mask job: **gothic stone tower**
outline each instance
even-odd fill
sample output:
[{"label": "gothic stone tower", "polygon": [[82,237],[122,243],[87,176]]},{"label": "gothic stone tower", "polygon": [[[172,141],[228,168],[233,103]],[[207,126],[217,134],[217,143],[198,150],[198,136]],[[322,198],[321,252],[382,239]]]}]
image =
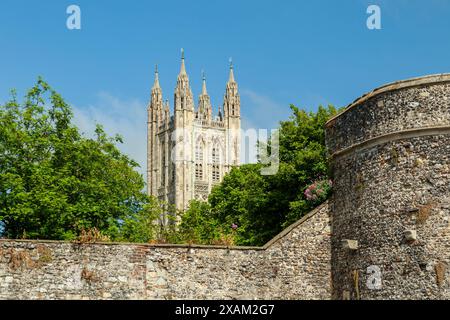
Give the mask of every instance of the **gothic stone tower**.
[{"label": "gothic stone tower", "polygon": [[189,82],[183,52],[181,62],[181,68],[178,76],[174,94],[174,114],[170,116],[169,103],[164,101],[157,68],[155,72],[155,79],[148,108],[147,174],[147,182],[148,194],[156,197],[160,200],[173,205],[178,209],[183,210],[187,208],[191,199],[206,200],[213,186],[219,183],[223,177],[234,166],[238,166],[240,157],[240,99],[232,63],[230,66],[229,77],[224,95],[223,112],[220,106],[217,115],[213,116],[212,104],[207,91],[206,80],[204,74],[201,93],[198,99],[198,108],[194,107],[194,97]]}]

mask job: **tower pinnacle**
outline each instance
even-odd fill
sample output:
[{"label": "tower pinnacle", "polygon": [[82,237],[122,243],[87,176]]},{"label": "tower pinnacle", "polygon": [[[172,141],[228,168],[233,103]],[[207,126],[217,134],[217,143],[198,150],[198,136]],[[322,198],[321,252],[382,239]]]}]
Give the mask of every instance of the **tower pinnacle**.
[{"label": "tower pinnacle", "polygon": [[190,88],[189,82],[189,78],[186,71],[185,62],[184,49],[181,49],[181,67],[180,72],[177,78],[177,83],[175,89],[175,110],[185,110],[194,111],[194,105],[192,97],[192,92]]},{"label": "tower pinnacle", "polygon": [[206,80],[205,72],[203,70],[202,72],[202,95],[207,95]]},{"label": "tower pinnacle", "polygon": [[158,66],[156,63],[155,70],[155,78],[153,88],[154,89],[160,88],[159,79]]},{"label": "tower pinnacle", "polygon": [[186,74],[185,63],[184,50],[182,47],[181,52],[181,65],[180,74]]},{"label": "tower pinnacle", "polygon": [[229,63],[230,61],[230,66],[229,81],[228,81],[229,83],[234,82],[235,82],[234,75],[234,73],[233,68],[234,70],[232,58],[230,56]]}]

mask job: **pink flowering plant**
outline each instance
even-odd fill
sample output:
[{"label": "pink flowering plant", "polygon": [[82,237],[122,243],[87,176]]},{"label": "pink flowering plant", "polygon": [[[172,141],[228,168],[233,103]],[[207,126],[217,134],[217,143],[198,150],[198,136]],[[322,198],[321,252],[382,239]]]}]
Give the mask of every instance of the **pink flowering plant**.
[{"label": "pink flowering plant", "polygon": [[332,181],[328,179],[321,179],[323,180],[318,180],[309,186],[308,186],[304,192],[305,199],[309,202],[320,202],[326,199],[328,196],[332,188]]}]

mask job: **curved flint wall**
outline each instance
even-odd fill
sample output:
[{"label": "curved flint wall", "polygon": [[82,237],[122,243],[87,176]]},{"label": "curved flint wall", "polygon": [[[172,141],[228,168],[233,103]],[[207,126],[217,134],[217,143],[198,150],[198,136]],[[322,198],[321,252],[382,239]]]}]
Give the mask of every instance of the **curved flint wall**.
[{"label": "curved flint wall", "polygon": [[360,98],[326,124],[327,145],[332,159],[334,192],[331,204],[332,236],[332,271],[333,299],[441,299],[450,298],[449,280],[450,242],[450,74],[442,74],[403,81],[384,86]]}]

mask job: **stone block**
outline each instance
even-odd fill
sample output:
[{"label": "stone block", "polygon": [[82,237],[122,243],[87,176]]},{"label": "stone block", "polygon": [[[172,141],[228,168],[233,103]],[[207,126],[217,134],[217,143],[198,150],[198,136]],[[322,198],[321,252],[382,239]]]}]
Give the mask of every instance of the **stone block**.
[{"label": "stone block", "polygon": [[415,230],[407,230],[404,232],[404,236],[407,241],[416,241],[417,239],[417,231]]},{"label": "stone block", "polygon": [[343,249],[353,251],[358,250],[359,247],[358,242],[357,240],[344,239],[343,241],[342,239],[342,247]]}]

